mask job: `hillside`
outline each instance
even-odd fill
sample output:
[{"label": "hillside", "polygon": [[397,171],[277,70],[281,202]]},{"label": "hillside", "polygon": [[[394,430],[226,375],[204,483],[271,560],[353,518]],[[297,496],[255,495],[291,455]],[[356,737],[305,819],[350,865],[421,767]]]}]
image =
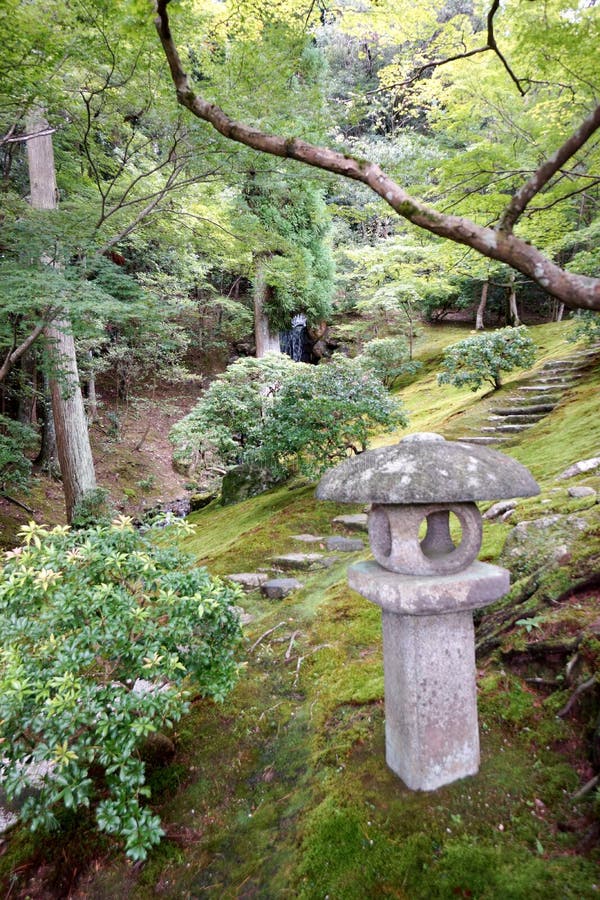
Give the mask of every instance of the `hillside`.
[{"label": "hillside", "polygon": [[[210,506],[189,518],[197,528],[183,543],[196,560],[218,574],[273,571],[273,555],[306,550],[337,557],[327,568],[293,573],[304,585],[282,600],[269,600],[256,589],[239,598],[244,610],[243,666],[237,687],[221,706],[201,699],[173,734],[177,755],[167,765],[154,764],[150,780],[155,804],[168,834],[144,866],[126,864],[110,842],[98,840],[86,819],[64,817],[62,832],[53,839],[31,836],[17,828],[4,843],[0,874],[11,897],[281,897],[330,898],[398,897],[565,898],[596,896],[599,829],[593,779],[600,758],[597,733],[600,594],[600,517],[596,494],[569,496],[572,486],[600,489],[600,470],[562,480],[557,477],[571,464],[597,455],[600,447],[599,368],[591,363],[553,411],[503,448],[530,467],[542,489],[539,497],[521,501],[507,517],[486,521],[481,559],[495,562],[514,525],[556,517],[561,532],[540,531],[540,543],[514,559],[511,595],[478,617],[478,682],[482,761],[480,774],[430,793],[410,793],[385,766],[383,740],[383,679],[380,611],[346,586],[347,563],[368,556],[367,550],[328,554],[327,536],[361,537],[332,519],[363,509],[316,501],[312,484],[290,484],[231,507]],[[445,327],[425,336],[417,352],[425,364],[419,378],[399,391],[411,417],[409,431],[435,430],[450,438],[481,428],[499,397],[435,386],[435,367],[443,346],[465,332]],[[564,342],[564,326],[548,325],[533,329],[539,352],[535,368],[583,349]],[[511,378],[501,396],[532,379],[529,372]],[[546,557],[546,549],[557,542],[565,545],[558,557]],[[575,518],[585,522],[585,531],[573,528]],[[308,546],[295,535],[318,538]]]}]

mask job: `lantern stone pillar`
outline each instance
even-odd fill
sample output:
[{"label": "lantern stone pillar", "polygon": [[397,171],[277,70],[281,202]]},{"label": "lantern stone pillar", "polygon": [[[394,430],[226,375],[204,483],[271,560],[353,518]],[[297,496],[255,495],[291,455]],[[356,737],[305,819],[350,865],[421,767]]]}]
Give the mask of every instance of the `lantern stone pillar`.
[{"label": "lantern stone pillar", "polygon": [[[382,609],[386,731],[386,762],[410,789],[431,790],[479,771],[479,756],[473,611],[497,600],[509,589],[509,571],[476,560],[482,541],[482,520],[475,501],[537,494],[540,490],[529,472],[515,460],[483,446],[445,441],[441,436],[427,433],[409,436],[395,446],[379,448],[343,462],[324,476],[316,492],[320,499],[373,503],[369,518],[369,538],[375,561],[358,563],[348,568],[349,585]],[[460,539],[452,536],[451,514],[462,530]]]}]

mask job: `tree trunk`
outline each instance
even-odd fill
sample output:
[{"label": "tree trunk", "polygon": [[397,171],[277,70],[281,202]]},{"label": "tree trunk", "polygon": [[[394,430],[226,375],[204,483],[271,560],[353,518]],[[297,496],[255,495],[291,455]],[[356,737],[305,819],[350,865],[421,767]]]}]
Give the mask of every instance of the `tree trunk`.
[{"label": "tree trunk", "polygon": [[[80,387],[74,341],[69,321],[65,318],[54,321],[45,327],[44,331],[53,360],[53,372],[50,378],[50,389],[57,450],[61,473],[68,522],[72,519],[74,507],[86,493],[96,487],[94,464],[90,446],[85,411]],[[51,134],[43,134],[28,140],[27,148],[30,184],[30,201],[33,208],[45,210],[57,209],[58,200]],[[28,132],[33,133],[47,131],[48,124],[38,111],[28,118]]]},{"label": "tree trunk", "polygon": [[58,477],[60,473],[56,444],[56,438],[50,393],[50,389],[48,376],[44,372],[43,381],[43,393],[40,406],[41,410],[41,443],[38,455],[33,464],[52,477]]},{"label": "tree trunk", "polygon": [[489,281],[486,281],[482,286],[480,302],[479,303],[476,314],[476,330],[483,330],[485,326],[484,323],[484,315],[487,303],[489,287]]},{"label": "tree trunk", "polygon": [[508,302],[508,323],[510,326],[517,327],[521,324],[518,312],[516,298],[516,290],[514,277],[511,275],[509,283],[510,292]]},{"label": "tree trunk", "polygon": [[264,262],[267,257],[263,255],[256,258],[255,271],[254,298],[254,314],[256,357],[261,359],[268,353],[281,353],[280,347],[279,334],[272,330],[264,308],[271,289],[266,283],[264,275]]}]

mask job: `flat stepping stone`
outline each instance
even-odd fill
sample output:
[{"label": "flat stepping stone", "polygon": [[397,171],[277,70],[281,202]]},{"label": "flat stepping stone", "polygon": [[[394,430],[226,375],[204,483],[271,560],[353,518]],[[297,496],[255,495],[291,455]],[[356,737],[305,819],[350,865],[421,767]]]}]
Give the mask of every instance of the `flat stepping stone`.
[{"label": "flat stepping stone", "polygon": [[272,557],[270,558],[274,566],[282,569],[301,570],[321,569],[328,568],[337,561],[337,557],[327,557],[319,553],[291,553]]},{"label": "flat stepping stone", "polygon": [[597,495],[597,491],[589,486],[573,486],[568,489],[568,495],[573,498],[581,498],[595,496]]},{"label": "flat stepping stone", "polygon": [[278,578],[276,579],[270,579],[261,586],[261,592],[270,599],[282,599],[288,596],[290,593],[303,587],[303,584],[295,578]]},{"label": "flat stepping stone", "polygon": [[350,552],[355,552],[363,550],[365,546],[363,541],[358,538],[348,538],[341,536],[332,536],[327,539],[326,542],[327,549],[331,551]]},{"label": "flat stepping stone", "polygon": [[546,416],[544,413],[530,414],[522,414],[516,413],[509,416],[501,415],[492,415],[488,417],[488,421],[497,423],[514,424],[535,424]]},{"label": "flat stepping stone", "polygon": [[321,543],[325,541],[325,537],[316,535],[308,534],[301,534],[297,535],[291,535],[292,539],[298,541],[306,543]]},{"label": "flat stepping stone", "polygon": [[531,423],[527,424],[501,424],[494,426],[482,427],[481,431],[485,432],[506,433],[519,433],[531,427],[535,423]]},{"label": "flat stepping stone", "polygon": [[488,444],[496,444],[501,443],[501,438],[492,437],[490,436],[472,436],[467,437],[460,437],[456,439],[462,443],[468,443],[485,445]]},{"label": "flat stepping stone", "polygon": [[265,573],[254,572],[250,573],[236,573],[223,576],[228,580],[240,585],[245,591],[251,591],[260,588],[263,583],[268,580],[269,575]]},{"label": "flat stepping stone", "polygon": [[551,403],[524,405],[524,403],[514,407],[492,407],[489,411],[493,414],[500,416],[526,415],[533,414],[546,414],[550,412],[555,408],[555,404]]},{"label": "flat stepping stone", "polygon": [[341,524],[349,530],[362,531],[368,531],[368,526],[367,524],[368,516],[365,512],[356,514],[341,515],[336,517],[332,520],[334,524]]}]

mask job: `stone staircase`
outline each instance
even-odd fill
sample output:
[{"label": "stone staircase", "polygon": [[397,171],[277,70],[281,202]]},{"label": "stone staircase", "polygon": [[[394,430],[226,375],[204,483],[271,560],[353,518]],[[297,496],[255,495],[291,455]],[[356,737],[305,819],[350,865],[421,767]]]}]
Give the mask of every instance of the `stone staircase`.
[{"label": "stone staircase", "polygon": [[520,386],[506,398],[502,406],[491,407],[488,419],[489,425],[480,427],[472,434],[459,437],[460,441],[477,444],[500,444],[526,431],[547,416],[561,401],[566,393],[572,389],[588,370],[600,360],[600,345],[596,345],[591,348],[577,351],[563,359],[547,361],[530,379],[528,383]]}]

